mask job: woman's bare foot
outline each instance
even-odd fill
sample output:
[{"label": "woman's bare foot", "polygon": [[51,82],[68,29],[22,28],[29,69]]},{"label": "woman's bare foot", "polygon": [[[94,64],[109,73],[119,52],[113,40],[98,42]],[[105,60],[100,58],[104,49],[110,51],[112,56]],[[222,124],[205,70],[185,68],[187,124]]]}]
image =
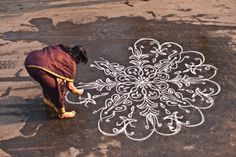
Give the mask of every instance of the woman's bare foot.
[{"label": "woman's bare foot", "polygon": [[66,119],[75,117],[76,113],[75,111],[72,111],[68,112],[64,112],[63,114],[59,114],[58,117],[62,119]]}]

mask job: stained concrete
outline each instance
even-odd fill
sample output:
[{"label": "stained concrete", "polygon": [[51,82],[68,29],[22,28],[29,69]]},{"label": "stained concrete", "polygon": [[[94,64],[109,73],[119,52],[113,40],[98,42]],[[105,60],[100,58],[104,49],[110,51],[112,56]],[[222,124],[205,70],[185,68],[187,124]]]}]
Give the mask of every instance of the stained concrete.
[{"label": "stained concrete", "polygon": [[[196,157],[202,156],[206,157],[215,156],[224,157],[222,156],[232,157],[236,156],[236,140],[235,93],[236,89],[235,62],[236,23],[235,18],[235,1],[219,1],[203,2],[211,5],[203,7],[195,1],[182,4],[181,0],[169,3],[162,1],[132,1],[133,7],[128,6],[122,1],[85,1],[81,2],[71,1],[22,1],[18,4],[8,1],[9,5],[1,5],[2,18],[0,54],[1,58],[0,63],[1,74],[0,79],[0,114],[1,136],[0,140],[1,156],[58,156],[113,157],[117,156],[124,157],[170,157],[174,156],[185,157],[191,156]],[[69,109],[77,110],[78,115],[75,119],[67,120],[60,120],[51,115],[43,105],[40,88],[27,74],[23,67],[25,57],[30,51],[49,45],[60,43],[71,45],[78,44],[84,45],[88,50],[89,64],[101,57],[127,66],[130,53],[127,48],[132,45],[138,38],[147,37],[156,39],[160,42],[173,41],[183,46],[184,50],[194,50],[202,52],[206,58],[206,63],[214,65],[219,69],[214,81],[219,83],[222,89],[221,93],[215,97],[215,103],[213,107],[204,111],[206,122],[200,126],[193,128],[184,128],[177,135],[166,137],[155,134],[150,138],[141,142],[132,141],[122,134],[114,137],[107,137],[100,133],[97,127],[99,115],[91,113],[99,106],[91,106],[87,108],[81,105],[66,104]],[[91,68],[87,65],[79,65],[76,80],[86,82],[92,81],[104,77],[103,73]],[[76,9],[76,15],[71,16]],[[100,103],[105,102],[101,98]],[[112,7],[113,13],[109,12]],[[217,11],[220,7],[221,13]]]}]

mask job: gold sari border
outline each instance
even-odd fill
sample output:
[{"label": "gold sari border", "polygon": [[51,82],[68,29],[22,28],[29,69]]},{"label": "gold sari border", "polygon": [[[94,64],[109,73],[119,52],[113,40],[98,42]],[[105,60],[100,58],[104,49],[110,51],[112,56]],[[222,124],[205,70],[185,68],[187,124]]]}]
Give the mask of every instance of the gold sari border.
[{"label": "gold sari border", "polygon": [[25,67],[36,68],[37,68],[45,71],[53,75],[62,79],[70,82],[74,82],[74,79],[67,78],[56,73],[52,71],[47,69],[40,66],[34,65],[28,65]]}]

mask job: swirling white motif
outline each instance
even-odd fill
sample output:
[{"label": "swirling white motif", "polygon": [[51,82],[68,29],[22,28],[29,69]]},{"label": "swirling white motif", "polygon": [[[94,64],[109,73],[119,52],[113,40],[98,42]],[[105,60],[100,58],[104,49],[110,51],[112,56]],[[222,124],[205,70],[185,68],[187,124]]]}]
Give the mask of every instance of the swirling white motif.
[{"label": "swirling white motif", "polygon": [[[100,113],[100,118],[98,122],[98,128],[104,135],[113,136],[123,133],[130,139],[140,141],[145,140],[151,136],[154,132],[164,136],[168,136],[176,134],[181,130],[182,126],[189,127],[195,127],[201,125],[204,121],[204,116],[202,110],[212,107],[214,101],[213,97],[219,93],[221,88],[217,83],[211,80],[217,74],[217,68],[208,64],[204,64],[205,58],[202,53],[195,51],[183,51],[183,49],[179,44],[172,42],[166,42],[161,44],[156,40],[149,38],[142,38],[135,42],[134,47],[128,47],[132,54],[130,57],[130,66],[126,67],[116,63],[111,63],[104,59],[95,62],[89,66],[103,71],[107,77],[105,80],[99,79],[94,82],[82,83],[77,88],[92,89],[99,91],[107,91],[113,94],[105,99],[105,106],[99,107],[101,108],[93,113]],[[73,102],[65,99],[71,103],[87,104],[90,103],[96,104],[95,99],[105,96],[109,96],[108,92],[93,96],[88,92],[88,97],[82,98],[82,102]]]}]

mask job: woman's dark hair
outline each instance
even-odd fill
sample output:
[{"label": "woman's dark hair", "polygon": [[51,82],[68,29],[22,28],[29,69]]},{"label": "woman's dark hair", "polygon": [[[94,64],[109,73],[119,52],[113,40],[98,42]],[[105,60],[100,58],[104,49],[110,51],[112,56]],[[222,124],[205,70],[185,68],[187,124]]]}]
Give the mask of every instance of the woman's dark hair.
[{"label": "woman's dark hair", "polygon": [[87,53],[85,49],[85,48],[80,45],[75,46],[71,48],[72,47],[65,46],[61,44],[58,45],[63,49],[63,50],[69,54],[75,59],[76,63],[76,64],[81,63],[87,64],[86,63],[88,62]]}]

